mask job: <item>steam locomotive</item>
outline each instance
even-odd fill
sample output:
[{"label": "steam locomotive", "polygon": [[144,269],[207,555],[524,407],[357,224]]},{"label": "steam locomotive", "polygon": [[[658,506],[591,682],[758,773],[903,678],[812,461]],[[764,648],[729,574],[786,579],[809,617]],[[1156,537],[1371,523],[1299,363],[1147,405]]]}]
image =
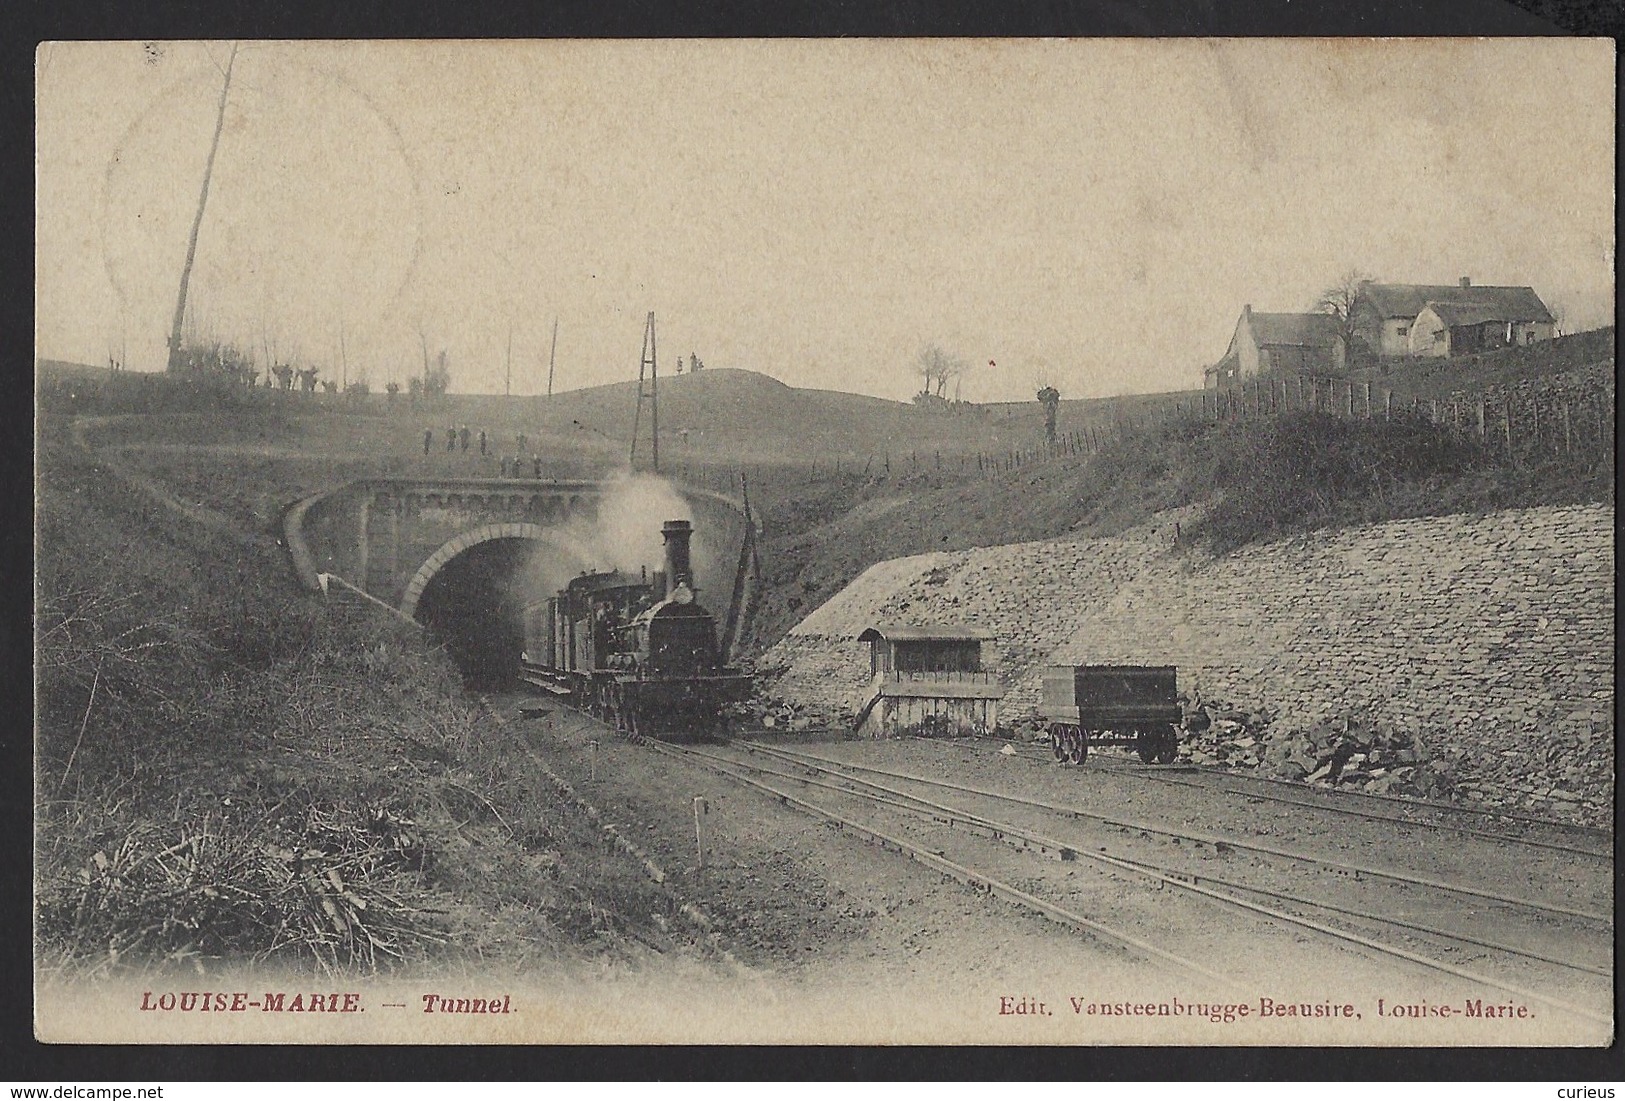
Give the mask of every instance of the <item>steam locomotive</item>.
[{"label": "steam locomotive", "polygon": [[733,709],[749,697],[752,678],[727,664],[719,646],[716,618],[697,600],[690,556],[691,523],[673,519],[663,525],[665,568],[651,577],[616,571],[582,573],[555,595],[526,609],[526,643],[520,678],[634,733],[670,739],[694,738],[724,733]]}]

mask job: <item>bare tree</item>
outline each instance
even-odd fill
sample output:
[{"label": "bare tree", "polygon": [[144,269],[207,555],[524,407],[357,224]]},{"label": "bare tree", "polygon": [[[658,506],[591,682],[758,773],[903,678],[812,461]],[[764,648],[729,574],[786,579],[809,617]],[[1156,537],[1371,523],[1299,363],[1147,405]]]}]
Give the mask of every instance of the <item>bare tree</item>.
[{"label": "bare tree", "polygon": [[1337,335],[1343,350],[1343,360],[1346,367],[1352,358],[1353,344],[1360,321],[1361,298],[1365,285],[1373,281],[1374,277],[1358,269],[1350,268],[1321,293],[1315,304],[1315,311],[1333,316],[1337,322]]},{"label": "bare tree", "polygon": [[422,396],[430,398],[444,395],[449,385],[450,375],[448,350],[444,348],[439,349],[432,362],[425,330],[421,322],[417,326],[423,363]]},{"label": "bare tree", "polygon": [[948,382],[969,370],[967,361],[948,353],[934,343],[923,347],[917,356],[913,368],[914,373],[921,377],[923,383],[921,394],[944,400]]},{"label": "bare tree", "polygon": [[434,366],[427,372],[424,382],[424,390],[427,397],[442,397],[447,393],[450,379],[449,358],[447,350],[441,349],[436,356]]}]

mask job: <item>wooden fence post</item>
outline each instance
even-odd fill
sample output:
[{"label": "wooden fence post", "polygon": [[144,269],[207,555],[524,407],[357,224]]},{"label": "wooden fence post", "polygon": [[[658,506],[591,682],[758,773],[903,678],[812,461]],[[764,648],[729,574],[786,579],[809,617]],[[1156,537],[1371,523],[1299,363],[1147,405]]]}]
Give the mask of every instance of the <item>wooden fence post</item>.
[{"label": "wooden fence post", "polygon": [[1572,453],[1571,409],[1568,400],[1564,399],[1562,406],[1564,449],[1565,454]]},{"label": "wooden fence post", "polygon": [[1485,425],[1486,409],[1486,400],[1481,396],[1478,401],[1476,411],[1478,435],[1482,443],[1486,438]]},{"label": "wooden fence post", "polygon": [[1369,421],[1372,417],[1371,388],[1371,382],[1368,380],[1364,382],[1364,408],[1365,418]]}]

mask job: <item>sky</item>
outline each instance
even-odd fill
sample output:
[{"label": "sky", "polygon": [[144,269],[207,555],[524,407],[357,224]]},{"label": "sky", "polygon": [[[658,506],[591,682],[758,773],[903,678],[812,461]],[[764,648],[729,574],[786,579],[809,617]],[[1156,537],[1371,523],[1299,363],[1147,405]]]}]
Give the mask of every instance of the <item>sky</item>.
[{"label": "sky", "polygon": [[[1532,285],[1573,331],[1611,323],[1614,309],[1614,50],[1607,40],[1022,40],[244,43],[238,48],[188,299],[189,330],[374,386],[421,372],[424,351],[447,350],[454,392],[543,393],[556,319],[555,386],[561,390],[637,378],[646,314],[655,311],[661,374],[692,352],[708,366],[757,370],[792,385],[905,399],[919,388],[919,351],[933,344],[972,365],[959,385],[966,400],[1025,400],[1046,383],[1072,398],[1193,388],[1226,347],[1241,310],[1302,311],[1351,268],[1390,282]],[[44,43],[36,55],[36,347],[39,357],[160,370],[232,43]]]}]

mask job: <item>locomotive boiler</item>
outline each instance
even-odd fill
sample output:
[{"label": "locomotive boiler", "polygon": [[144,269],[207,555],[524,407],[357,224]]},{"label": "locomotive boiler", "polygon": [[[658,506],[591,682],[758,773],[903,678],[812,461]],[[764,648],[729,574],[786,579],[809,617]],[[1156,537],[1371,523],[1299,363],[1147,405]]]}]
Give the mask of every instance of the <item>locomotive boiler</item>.
[{"label": "locomotive boiler", "polygon": [[664,569],[650,576],[616,571],[582,573],[553,596],[528,608],[521,677],[631,732],[670,739],[693,738],[725,732],[731,712],[751,694],[751,677],[728,665],[719,645],[717,620],[698,599],[690,557],[691,523],[672,519],[663,525]]}]

